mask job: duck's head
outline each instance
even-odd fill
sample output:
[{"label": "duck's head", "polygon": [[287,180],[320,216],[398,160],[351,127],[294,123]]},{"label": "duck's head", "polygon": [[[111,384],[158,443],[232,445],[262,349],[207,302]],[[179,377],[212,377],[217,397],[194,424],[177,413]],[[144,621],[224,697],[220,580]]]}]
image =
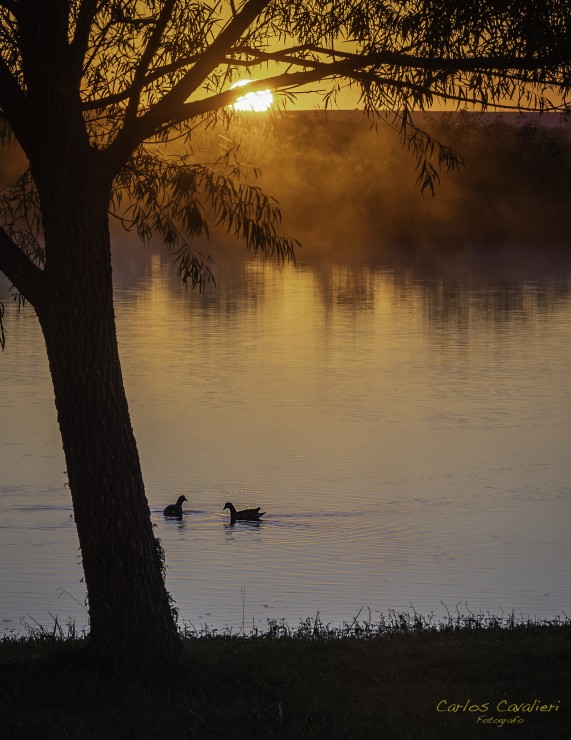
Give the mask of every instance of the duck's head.
[{"label": "duck's head", "polygon": [[228,502],[224,505],[223,510],[228,509],[232,512],[234,511],[234,512],[236,511],[234,505],[230,502]]},{"label": "duck's head", "polygon": [[180,495],[177,501],[177,506],[181,506],[183,502],[187,502],[188,501],[186,497],[184,495]]}]

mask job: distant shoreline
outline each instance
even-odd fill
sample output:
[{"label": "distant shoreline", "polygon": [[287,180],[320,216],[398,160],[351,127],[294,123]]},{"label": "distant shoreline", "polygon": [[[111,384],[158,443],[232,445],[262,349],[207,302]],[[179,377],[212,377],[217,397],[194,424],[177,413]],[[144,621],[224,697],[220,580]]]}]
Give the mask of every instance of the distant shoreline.
[{"label": "distant shoreline", "polygon": [[[421,121],[426,121],[464,116],[472,117],[485,123],[499,121],[516,126],[536,124],[546,128],[560,127],[565,128],[571,126],[571,111],[567,114],[553,112],[537,113],[528,112],[488,111],[484,112],[470,111],[433,110],[425,112],[416,111],[412,115],[413,119],[417,124]],[[351,121],[360,122],[364,120],[372,122],[380,119],[375,116],[368,116],[363,109],[302,109],[282,110],[273,108],[271,112],[275,117],[283,116],[287,118],[308,118],[313,117],[330,122]],[[391,117],[392,113],[388,111],[386,116]],[[246,114],[257,116],[261,114]]]}]

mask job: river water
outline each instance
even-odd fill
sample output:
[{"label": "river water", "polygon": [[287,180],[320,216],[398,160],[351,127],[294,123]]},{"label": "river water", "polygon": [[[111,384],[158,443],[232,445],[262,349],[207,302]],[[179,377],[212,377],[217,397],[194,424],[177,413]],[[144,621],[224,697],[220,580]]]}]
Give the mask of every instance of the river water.
[{"label": "river water", "polygon": [[[118,271],[116,298],[120,346],[132,419],[139,446],[153,521],[166,552],[169,587],[185,624],[237,630],[284,618],[292,625],[319,613],[323,622],[351,621],[361,608],[374,619],[390,610],[444,614],[446,609],[547,618],[571,612],[569,526],[571,518],[571,274],[530,275],[449,274],[359,265],[283,266],[251,260],[225,262],[217,266],[218,286],[202,295],[182,288],[167,261],[155,254],[132,271]],[[44,348],[33,311],[7,306],[7,349],[0,357],[0,631],[23,634],[28,625],[87,621],[79,551]],[[239,507],[262,506],[264,523],[230,525],[222,506],[228,500]],[[182,521],[164,519],[161,510],[183,493],[188,499]]]}]

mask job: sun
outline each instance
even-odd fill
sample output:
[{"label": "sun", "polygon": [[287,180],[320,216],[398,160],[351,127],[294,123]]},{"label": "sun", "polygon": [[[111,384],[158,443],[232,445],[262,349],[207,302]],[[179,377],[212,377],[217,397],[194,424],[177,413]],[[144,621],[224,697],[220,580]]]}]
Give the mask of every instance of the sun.
[{"label": "sun", "polygon": [[[270,89],[247,93],[243,96],[239,97],[232,107],[235,111],[262,112],[268,110],[271,106],[273,102],[273,96]],[[241,80],[234,83],[230,89],[243,86],[255,81],[252,78],[248,80]]]}]

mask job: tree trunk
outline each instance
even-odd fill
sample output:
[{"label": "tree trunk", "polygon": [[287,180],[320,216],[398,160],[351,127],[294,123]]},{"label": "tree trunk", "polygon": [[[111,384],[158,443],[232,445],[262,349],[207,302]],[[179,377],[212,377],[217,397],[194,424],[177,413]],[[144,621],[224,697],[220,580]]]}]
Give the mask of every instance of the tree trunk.
[{"label": "tree trunk", "polygon": [[79,199],[58,210],[59,215],[44,209],[47,259],[43,297],[35,304],[46,343],[84,570],[90,620],[89,651],[95,660],[107,662],[153,661],[170,662],[180,655],[182,647],[171,608],[171,600],[164,584],[159,543],[154,537],[136,444],[130,420],[119,359],[113,303],[110,245],[106,196],[95,203]]},{"label": "tree trunk", "polygon": [[107,149],[89,139],[80,93],[83,63],[68,29],[69,3],[18,3],[17,22],[25,95],[18,92],[8,117],[27,156],[40,201],[45,253],[44,270],[33,269],[22,254],[5,257],[23,293],[36,310],[45,338],[87,588],[90,623],[90,651],[95,660],[117,662],[156,660],[171,662],[183,650],[162,575],[161,552],[153,533],[134,434],[131,426],[118,353],[113,301],[108,209],[113,180],[121,163],[110,157]]}]

